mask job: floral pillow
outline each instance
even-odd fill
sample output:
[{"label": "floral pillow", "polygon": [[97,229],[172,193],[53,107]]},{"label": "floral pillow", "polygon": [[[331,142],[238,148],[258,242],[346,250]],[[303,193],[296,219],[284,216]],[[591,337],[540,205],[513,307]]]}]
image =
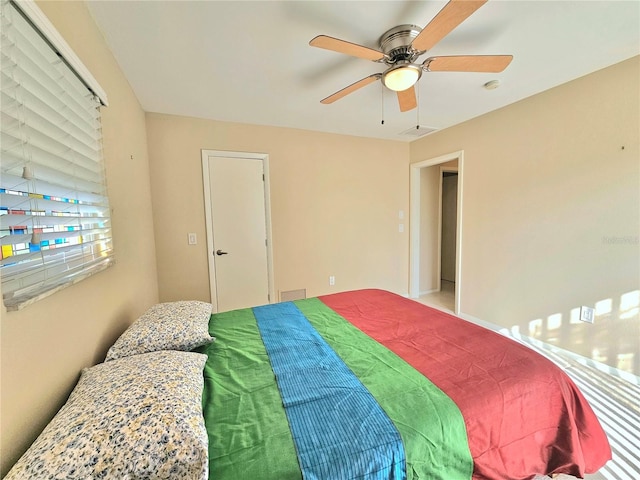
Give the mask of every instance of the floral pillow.
[{"label": "floral pillow", "polygon": [[161,351],[124,358],[83,370],[80,380],[66,403],[5,478],[5,480],[31,479],[38,480],[70,478],[87,479],[130,479],[171,478],[204,480],[208,478],[208,440],[202,413],[203,370],[207,357],[199,353],[171,351]]},{"label": "floral pillow", "polygon": [[197,347],[210,343],[215,339],[209,335],[209,322],[212,311],[212,304],[198,301],[178,301],[154,305],[130,326],[117,340],[107,353],[105,361],[112,360],[138,354],[162,350],[173,350],[190,351]]}]

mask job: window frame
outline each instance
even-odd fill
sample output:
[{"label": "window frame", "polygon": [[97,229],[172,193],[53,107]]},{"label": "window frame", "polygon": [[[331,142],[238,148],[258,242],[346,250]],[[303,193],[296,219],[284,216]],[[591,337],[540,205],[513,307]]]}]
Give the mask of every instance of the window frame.
[{"label": "window frame", "polygon": [[99,98],[102,105],[109,106],[107,95],[105,91],[55,27],[38,6],[34,0],[9,0],[9,2],[17,7],[29,20],[40,34],[63,59],[85,85],[90,90]]}]

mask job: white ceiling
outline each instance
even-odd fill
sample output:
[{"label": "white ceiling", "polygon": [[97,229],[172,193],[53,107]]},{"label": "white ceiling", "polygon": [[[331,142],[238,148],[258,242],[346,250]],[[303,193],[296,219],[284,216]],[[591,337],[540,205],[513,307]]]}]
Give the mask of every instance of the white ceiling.
[{"label": "white ceiling", "polygon": [[[328,106],[319,103],[323,98],[368,75],[384,70],[384,65],[308,46],[310,40],[321,33],[377,49],[379,36],[390,28],[403,23],[425,26],[447,2],[441,1],[89,1],[89,8],[145,111],[182,115],[234,122],[279,126],[397,140],[414,139],[398,134],[418,124],[443,129],[639,54],[640,50],[640,3],[636,1],[543,1],[490,0],[418,61],[438,55],[514,54],[513,63],[501,74],[442,72],[425,72],[418,84],[419,109],[400,114],[395,93],[384,89],[378,81]],[[502,85],[496,90],[484,90],[483,83],[498,78]],[[381,126],[383,105],[385,123]]]}]

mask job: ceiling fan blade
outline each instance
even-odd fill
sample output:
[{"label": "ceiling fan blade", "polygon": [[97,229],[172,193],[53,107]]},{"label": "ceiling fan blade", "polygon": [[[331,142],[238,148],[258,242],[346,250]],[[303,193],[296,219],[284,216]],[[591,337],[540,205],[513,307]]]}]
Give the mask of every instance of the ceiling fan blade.
[{"label": "ceiling fan blade", "polygon": [[416,97],[415,86],[410,87],[410,88],[403,91],[398,91],[397,94],[399,104],[401,112],[409,111],[417,107],[417,102]]},{"label": "ceiling fan blade", "polygon": [[350,85],[327,97],[320,101],[323,104],[330,104],[359,89],[377,80],[381,77],[381,74],[373,74]]},{"label": "ceiling fan blade", "polygon": [[450,0],[421,32],[417,36],[412,43],[412,47],[416,50],[421,51],[429,50],[449,33],[478,9],[485,4],[487,0]]},{"label": "ceiling fan blade", "polygon": [[325,35],[319,35],[312,39],[309,43],[312,46],[329,50],[357,57],[374,61],[378,61],[383,59],[385,55],[381,52],[373,49],[352,43]]},{"label": "ceiling fan blade", "polygon": [[446,71],[469,72],[484,72],[497,73],[501,72],[509,65],[513,58],[513,55],[479,55],[477,56],[441,56],[428,58],[423,64],[427,71]]}]

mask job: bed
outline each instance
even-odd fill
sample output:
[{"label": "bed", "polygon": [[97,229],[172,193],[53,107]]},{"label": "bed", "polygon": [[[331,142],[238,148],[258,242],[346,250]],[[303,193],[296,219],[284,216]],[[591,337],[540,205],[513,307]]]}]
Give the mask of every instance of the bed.
[{"label": "bed", "polygon": [[219,340],[202,349],[209,355],[205,368],[205,418],[209,434],[210,479],[244,478],[283,479],[303,478],[529,479],[538,474],[568,473],[579,477],[598,470],[611,456],[607,439],[591,408],[571,380],[552,363],[526,347],[486,329],[386,291],[361,290],[213,315],[210,328]]},{"label": "bed", "polygon": [[173,302],[154,306],[126,330],[110,349],[104,363],[85,370],[66,404],[5,478],[161,478],[227,480],[352,479],[531,479],[537,474],[570,474],[579,477],[596,471],[612,457],[608,441],[591,408],[571,380],[557,366],[526,347],[489,330],[384,290],[360,290],[210,315],[212,305],[201,302]]}]

